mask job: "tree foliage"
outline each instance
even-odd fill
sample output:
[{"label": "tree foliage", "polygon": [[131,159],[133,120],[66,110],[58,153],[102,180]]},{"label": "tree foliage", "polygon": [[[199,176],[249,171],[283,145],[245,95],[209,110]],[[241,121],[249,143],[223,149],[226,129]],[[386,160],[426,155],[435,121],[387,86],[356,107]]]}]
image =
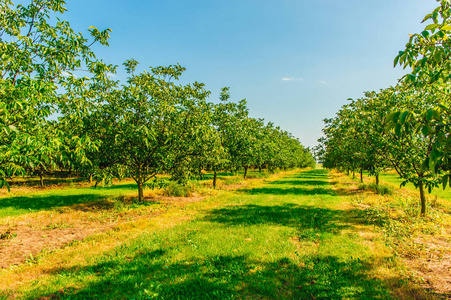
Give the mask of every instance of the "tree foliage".
[{"label": "tree foliage", "polygon": [[389,164],[406,181],[402,183],[412,182],[420,191],[421,214],[425,216],[426,210],[425,188],[431,191],[434,187],[451,185],[450,177],[451,130],[451,99],[450,95],[451,69],[451,9],[450,2],[446,0],[439,0],[439,6],[424,18],[422,22],[430,22],[421,33],[411,34],[405,49],[399,52],[394,61],[394,65],[400,65],[404,68],[410,68],[411,72],[403,77],[397,86],[382,90],[378,93],[367,93],[365,98],[357,100],[346,106],[338,113],[336,118],[326,121],[324,144],[325,163],[329,166],[338,166],[351,169],[362,160],[380,162],[382,166]]},{"label": "tree foliage", "polygon": [[272,169],[313,166],[314,162],[310,154],[296,138],[263,120],[250,117],[246,101],[231,102],[228,87],[222,90],[220,103],[214,104],[207,101],[210,93],[202,83],[176,84],[185,69],[179,65],[153,68],[135,75],[138,62],[132,59],[123,63],[128,76],[126,82],[115,81],[110,76],[118,67],[105,63],[96,57],[91,47],[95,42],[107,46],[110,29],[100,31],[94,27],[89,28],[90,40],[73,30],[69,23],[56,17],[66,10],[64,0],[30,0],[28,5],[14,5],[10,0],[0,0],[0,186],[7,185],[7,179],[17,175],[32,174],[39,175],[43,186],[43,175],[56,169],[75,171],[99,182],[110,182],[113,177],[131,176],[137,183],[139,200],[143,200],[143,184],[160,172],[171,174],[172,179],[183,183],[193,176],[198,176],[205,169],[235,171],[255,167]]},{"label": "tree foliage", "polygon": [[[8,0],[0,0],[0,7],[0,164],[0,183],[7,184],[5,178],[18,174],[24,174],[26,168],[33,168],[38,164],[42,169],[60,149],[64,132],[59,125],[71,121],[70,108],[79,112],[83,111],[84,103],[80,94],[89,78],[76,80],[70,73],[82,67],[86,68],[97,79],[101,78],[108,66],[98,61],[90,47],[95,41],[107,46],[108,34],[110,30],[100,31],[93,27],[89,30],[94,41],[90,42],[79,33],[74,32],[68,22],[57,19],[54,14],[65,12],[65,2],[61,0],[33,0],[27,5],[16,5]],[[74,151],[80,152],[91,143],[81,136],[70,136],[71,141],[76,139]],[[49,116],[60,112],[60,123],[50,122]]]}]

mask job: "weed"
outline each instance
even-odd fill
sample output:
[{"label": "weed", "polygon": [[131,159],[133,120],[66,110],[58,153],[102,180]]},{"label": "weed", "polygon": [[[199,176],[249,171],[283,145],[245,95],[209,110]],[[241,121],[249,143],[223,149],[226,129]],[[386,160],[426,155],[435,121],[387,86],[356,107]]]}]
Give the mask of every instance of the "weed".
[{"label": "weed", "polygon": [[151,189],[163,189],[167,186],[171,184],[171,181],[166,179],[162,179],[155,177],[153,180],[149,181],[146,185],[146,187],[148,187]]},{"label": "weed", "polygon": [[43,227],[42,229],[45,230],[62,229],[68,228],[72,228],[73,226],[74,225],[62,222],[55,222],[57,223],[52,223]]},{"label": "weed", "polygon": [[359,184],[359,189],[362,190],[370,190],[380,195],[391,195],[394,193],[394,189],[392,186],[386,185],[377,185],[374,183],[366,184],[363,183]]},{"label": "weed", "polygon": [[30,253],[25,256],[25,263],[28,264],[34,264],[38,263],[38,258],[37,256],[33,256],[33,255],[34,254]]},{"label": "weed", "polygon": [[123,211],[125,209],[126,205],[124,202],[125,201],[118,200],[114,202],[113,205],[114,210],[119,211]]},{"label": "weed", "polygon": [[17,236],[17,234],[15,233],[11,233],[10,229],[5,232],[0,234],[0,240],[9,240]]},{"label": "weed", "polygon": [[231,176],[226,178],[225,178],[221,181],[226,185],[232,185],[237,184],[243,181],[243,178],[240,176]]},{"label": "weed", "polygon": [[191,182],[185,183],[187,184],[181,184],[176,182],[172,182],[170,183],[164,187],[164,192],[162,193],[166,196],[179,197],[189,197],[193,195],[196,189],[196,187],[195,183]]}]

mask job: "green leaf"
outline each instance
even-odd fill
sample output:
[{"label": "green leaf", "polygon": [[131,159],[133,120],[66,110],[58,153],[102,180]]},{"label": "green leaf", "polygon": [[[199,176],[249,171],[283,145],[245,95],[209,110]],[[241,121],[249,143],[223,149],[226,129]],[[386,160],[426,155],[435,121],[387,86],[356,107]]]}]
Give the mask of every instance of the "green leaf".
[{"label": "green leaf", "polygon": [[409,112],[410,111],[406,111],[402,113],[400,117],[400,122],[401,124],[405,124],[406,120],[407,116],[408,118]]},{"label": "green leaf", "polygon": [[416,80],[416,76],[413,74],[408,74],[406,78],[407,78],[408,81],[414,82]]},{"label": "green leaf", "polygon": [[433,110],[433,114],[432,118],[433,118],[438,121],[442,120],[441,119],[441,116],[439,112],[437,110]]},{"label": "green leaf", "polygon": [[6,180],[7,179],[1,178],[0,180],[1,184],[0,185],[0,189],[4,187],[2,186],[6,186],[6,187],[9,193],[10,191],[10,186]]},{"label": "green leaf", "polygon": [[427,121],[430,121],[434,114],[434,110],[431,109],[426,112],[426,116],[425,117]]},{"label": "green leaf", "polygon": [[450,31],[451,29],[451,25],[450,24],[446,24],[448,25],[445,25],[440,28],[441,30]]},{"label": "green leaf", "polygon": [[394,67],[396,67],[399,61],[400,56],[399,55],[395,57],[394,62]]},{"label": "green leaf", "polygon": [[430,24],[426,26],[425,29],[426,30],[433,30],[439,27],[439,25],[437,24]]},{"label": "green leaf", "polygon": [[421,167],[423,170],[427,170],[429,167],[429,162],[430,160],[428,156],[424,161]]},{"label": "green leaf", "polygon": [[400,124],[396,124],[395,129],[395,134],[399,136],[401,135],[401,130],[402,126]]},{"label": "green leaf", "polygon": [[428,126],[425,125],[424,127],[423,125],[421,130],[424,136],[427,136],[429,134],[429,130]]},{"label": "green leaf", "polygon": [[432,17],[432,13],[428,14],[427,14],[422,21],[422,23],[431,18]]},{"label": "green leaf", "polygon": [[386,122],[398,123],[397,122],[400,115],[400,112],[398,111],[396,112],[394,112],[390,114],[386,117]]}]

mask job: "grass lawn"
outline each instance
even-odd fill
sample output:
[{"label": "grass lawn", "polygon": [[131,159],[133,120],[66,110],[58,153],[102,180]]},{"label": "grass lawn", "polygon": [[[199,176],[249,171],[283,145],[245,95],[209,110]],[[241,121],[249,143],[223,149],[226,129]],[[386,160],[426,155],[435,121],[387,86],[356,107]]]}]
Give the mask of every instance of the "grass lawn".
[{"label": "grass lawn", "polygon": [[[109,212],[122,219],[128,211],[139,211],[139,217],[126,221],[116,221],[111,228],[55,250],[41,253],[21,265],[0,270],[0,293],[4,298],[39,299],[300,299],[428,299],[433,297],[410,281],[405,268],[384,241],[383,237],[353,203],[355,196],[349,192],[349,183],[342,178],[334,178],[336,185],[331,185],[331,175],[327,170],[319,169],[300,172],[291,172],[256,181],[236,191],[220,190],[205,198],[194,198],[189,201],[169,199],[152,202],[142,206],[133,204],[110,208],[99,206],[97,210]],[[15,210],[28,211],[27,202],[17,195],[19,204],[13,206],[13,200],[0,200],[0,215],[12,222],[17,218],[22,221],[40,214],[48,215],[50,210],[63,206],[77,206],[88,198],[92,201],[102,201],[120,193],[130,193],[129,187],[125,184],[114,189],[103,189],[101,193],[94,189],[64,190],[42,197],[28,214],[13,216]],[[69,213],[62,209],[61,214]]]}]

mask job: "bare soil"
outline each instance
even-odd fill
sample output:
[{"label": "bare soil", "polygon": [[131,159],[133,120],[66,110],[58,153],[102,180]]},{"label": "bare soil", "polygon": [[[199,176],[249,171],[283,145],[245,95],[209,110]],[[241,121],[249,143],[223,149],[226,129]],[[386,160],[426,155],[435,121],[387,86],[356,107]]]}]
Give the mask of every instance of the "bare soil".
[{"label": "bare soil", "polygon": [[118,226],[141,219],[155,217],[164,212],[168,206],[184,206],[193,202],[201,201],[204,197],[198,196],[184,198],[178,197],[148,197],[143,200],[160,204],[157,208],[149,207],[140,210],[120,211],[115,210],[111,202],[104,200],[92,203],[76,205],[52,213],[48,212],[33,214],[33,216],[21,216],[13,218],[9,218],[0,225],[0,268],[6,268],[26,262],[35,260],[39,253],[52,251],[74,242],[82,240],[93,235],[111,230]]},{"label": "bare soil", "polygon": [[446,295],[451,299],[451,245],[449,239],[451,232],[448,232],[448,238],[441,238],[439,237],[431,239],[430,237],[422,238],[417,238],[412,241],[422,248],[428,253],[428,257],[412,257],[406,253],[404,256],[405,263],[416,273],[416,275],[423,279],[422,285],[427,289],[429,289],[439,294]]}]

